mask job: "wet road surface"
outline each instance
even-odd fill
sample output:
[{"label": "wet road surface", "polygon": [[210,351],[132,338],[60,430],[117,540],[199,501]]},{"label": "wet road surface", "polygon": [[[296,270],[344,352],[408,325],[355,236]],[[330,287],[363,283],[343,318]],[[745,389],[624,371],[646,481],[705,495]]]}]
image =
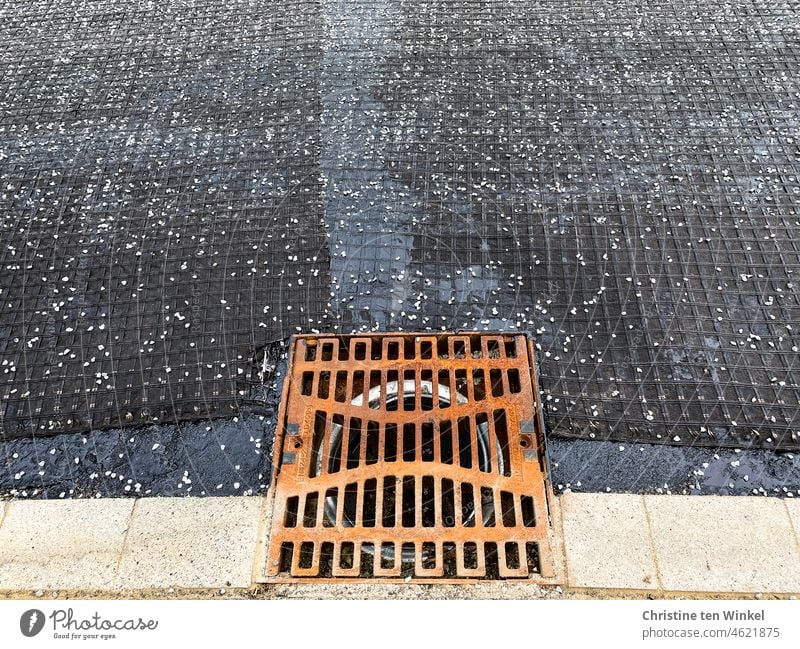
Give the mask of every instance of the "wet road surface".
[{"label": "wet road surface", "polygon": [[[296,331],[421,330],[522,330],[536,337],[556,483],[616,487],[732,490],[798,488],[797,463],[789,453],[800,447],[798,194],[798,2],[641,3],[567,1],[495,3],[355,1],[290,2],[281,9],[245,0],[169,2],[134,11],[118,0],[0,3],[0,34],[9,47],[0,56],[0,416],[5,492],[187,493],[186,473],[195,493],[259,490],[270,468],[264,456],[275,420],[251,410],[261,348]],[[753,458],[734,467],[736,448]],[[733,468],[717,470],[716,451]]]}]

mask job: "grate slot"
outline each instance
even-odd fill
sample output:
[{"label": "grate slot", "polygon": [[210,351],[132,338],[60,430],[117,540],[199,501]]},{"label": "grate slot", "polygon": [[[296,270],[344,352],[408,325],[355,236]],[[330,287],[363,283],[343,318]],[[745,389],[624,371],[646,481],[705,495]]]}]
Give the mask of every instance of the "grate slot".
[{"label": "grate slot", "polygon": [[305,502],[303,520],[303,526],[308,528],[311,527],[317,527],[318,523],[319,495],[317,492],[313,492],[306,495]]},{"label": "grate slot", "polygon": [[439,430],[439,452],[438,456],[441,463],[448,465],[452,465],[454,460],[453,453],[453,437],[452,424],[449,419],[445,419],[438,422]]},{"label": "grate slot", "polygon": [[297,526],[297,519],[299,503],[299,496],[291,496],[287,501],[284,523],[284,527],[291,528]]},{"label": "grate slot", "polygon": [[438,406],[438,390],[434,392],[435,387],[432,370],[421,370],[420,375],[420,382],[418,391],[420,402],[420,409],[423,411],[431,411]]},{"label": "grate slot", "polygon": [[516,512],[514,495],[509,492],[501,491],[500,494],[500,518],[504,527],[516,527],[517,514]]},{"label": "grate slot", "polygon": [[338,513],[338,499],[339,489],[334,487],[329,489],[325,492],[325,500],[323,504],[323,527],[336,527]]},{"label": "grate slot", "polygon": [[438,370],[438,384],[442,386],[446,386],[447,391],[441,391],[438,396],[438,405],[439,409],[449,408],[451,404],[451,400],[452,396],[455,392],[455,388],[451,382],[451,374],[449,370]]},{"label": "grate slot", "polygon": [[317,345],[316,341],[300,341],[301,349],[305,346],[305,360],[309,362],[316,361]]},{"label": "grate slot", "polygon": [[454,527],[456,523],[456,515],[455,517],[456,508],[454,484],[452,480],[447,478],[442,478],[441,518],[441,522],[444,527]]},{"label": "grate slot", "polygon": [[325,449],[328,448],[328,431],[330,427],[330,420],[323,411],[316,411],[314,419],[314,426],[309,467],[309,477],[314,478],[323,473],[325,465],[324,456]]},{"label": "grate slot", "polygon": [[340,370],[336,372],[336,376],[334,388],[334,401],[338,403],[342,403],[346,402],[347,396],[350,393],[348,389],[349,376],[346,371]]},{"label": "grate slot", "polygon": [[528,527],[534,527],[536,523],[535,511],[532,497],[525,495],[520,496],[521,506],[521,517],[523,526]]},{"label": "grate slot", "polygon": [[386,476],[383,481],[382,506],[382,516],[383,526],[391,528],[395,527],[396,523],[397,509],[397,479],[393,476]]},{"label": "grate slot", "polygon": [[479,469],[486,473],[490,473],[498,467],[498,455],[496,438],[493,429],[489,422],[489,418],[486,413],[482,412],[477,414],[475,419],[476,445],[478,452],[483,451],[482,456],[479,462]]},{"label": "grate slot", "polygon": [[480,487],[481,519],[484,527],[494,527],[496,524],[496,512],[498,508],[496,504],[494,490],[489,487]]},{"label": "grate slot", "polygon": [[413,423],[407,423],[403,425],[403,453],[402,458],[404,462],[414,462],[415,460],[417,446],[416,433],[417,426]]},{"label": "grate slot", "polygon": [[438,499],[435,484],[434,476],[425,476],[422,478],[421,499],[421,521],[422,527],[427,528],[433,527],[437,525],[441,525],[441,505],[437,506]]},{"label": "grate slot", "polygon": [[374,421],[369,421],[367,425],[367,435],[365,445],[365,465],[371,465],[379,462],[379,449],[381,448],[380,431],[380,426],[378,422]]},{"label": "grate slot", "polygon": [[493,412],[492,418],[488,420],[492,438],[496,442],[492,447],[494,452],[496,448],[499,452],[497,459],[501,461],[502,471],[498,465],[498,472],[507,477],[511,477],[511,469],[512,465],[507,420],[505,410],[499,408]]},{"label": "grate slot", "polygon": [[312,576],[316,574],[319,557],[315,543],[308,541],[304,541],[299,544],[295,544],[295,551],[293,554],[292,566],[291,570],[293,574],[300,576]]},{"label": "grate slot", "polygon": [[470,381],[468,381],[467,374],[467,370],[464,368],[457,368],[455,371],[455,393],[464,395],[468,403],[474,402],[474,390]]},{"label": "grate slot", "polygon": [[[385,385],[387,381],[387,376],[380,370],[372,370],[370,373],[370,378],[364,398],[361,404],[362,406],[373,407],[369,399],[369,395],[374,388],[380,388],[381,385]],[[374,408],[381,410],[386,410],[385,392],[382,392],[377,403]]]},{"label": "grate slot", "polygon": [[367,356],[366,352],[367,348],[367,342],[362,341],[355,343],[355,349],[354,356],[355,360],[360,361],[365,360]]},{"label": "grate slot", "polygon": [[385,437],[384,439],[383,452],[384,454],[383,461],[388,462],[397,462],[398,442],[397,424],[393,423],[386,423],[384,430]]},{"label": "grate slot", "polygon": [[[386,385],[388,389],[381,391],[381,410],[396,411],[400,409],[396,391],[399,387],[399,382],[400,376],[398,370],[389,370],[386,375],[386,380],[380,385]],[[390,395],[389,386],[395,386],[395,399],[389,399]]]},{"label": "grate slot", "polygon": [[472,370],[472,387],[475,401],[483,401],[486,397],[486,387],[484,374],[484,370],[479,368]]},{"label": "grate slot", "polygon": [[289,573],[293,564],[293,552],[294,544],[291,542],[282,542],[279,549],[279,558],[277,572],[282,573]]},{"label": "grate slot", "polygon": [[419,526],[417,519],[418,503],[416,498],[415,479],[413,476],[406,476],[402,478],[402,501],[401,510],[402,526],[408,528]]},{"label": "grate slot", "polygon": [[[336,414],[331,418],[326,420],[326,432],[324,437],[323,446],[324,451],[328,454],[328,462],[322,461],[324,467],[327,463],[329,474],[338,473],[342,465],[342,453],[344,448],[341,435],[344,428],[344,416]],[[334,425],[340,432],[338,441],[329,434]]]},{"label": "grate slot", "polygon": [[351,483],[346,486],[344,494],[342,515],[339,519],[344,527],[354,527],[359,525],[359,507],[358,503],[359,497],[358,483]]},{"label": "grate slot", "polygon": [[334,546],[333,569],[333,577],[358,577],[361,570],[361,545],[353,542],[343,542]]},{"label": "grate slot", "polygon": [[434,339],[418,339],[417,343],[419,347],[417,355],[419,359],[424,360],[429,360],[433,358],[433,352],[436,343]]},{"label": "grate slot", "polygon": [[363,370],[358,370],[353,373],[353,377],[349,394],[351,395],[351,401],[361,398],[365,404],[367,399],[365,395],[365,375]]},{"label": "grate slot", "polygon": [[421,577],[440,577],[444,575],[442,559],[442,546],[441,542],[423,542],[416,544],[415,561],[415,575]]},{"label": "grate slot", "polygon": [[314,381],[315,375],[313,372],[304,372],[302,376],[301,385],[301,394],[304,396],[310,396],[313,392]]},{"label": "grate slot", "polygon": [[476,542],[467,542],[462,545],[456,545],[458,568],[459,573],[469,577],[479,577],[485,575],[485,556],[483,552],[483,545]]},{"label": "grate slot", "polygon": [[393,542],[384,542],[380,544],[381,550],[379,565],[374,568],[374,575],[377,577],[399,577],[401,574],[401,562],[399,556],[399,546]]},{"label": "grate slot", "polygon": [[476,514],[475,495],[473,485],[469,483],[461,483],[461,503],[462,525],[465,527],[476,527]]},{"label": "grate slot", "polygon": [[434,421],[427,421],[421,423],[418,427],[419,429],[420,443],[418,447],[420,450],[420,460],[423,462],[432,462],[439,459],[436,446],[437,437],[434,433]]},{"label": "grate slot", "polygon": [[319,576],[325,578],[331,578],[333,575],[333,566],[334,544],[331,542],[323,542],[321,546],[319,566]]},{"label": "grate slot", "polygon": [[376,523],[377,501],[377,478],[371,478],[365,482],[364,487],[362,522],[363,527],[375,527]]}]

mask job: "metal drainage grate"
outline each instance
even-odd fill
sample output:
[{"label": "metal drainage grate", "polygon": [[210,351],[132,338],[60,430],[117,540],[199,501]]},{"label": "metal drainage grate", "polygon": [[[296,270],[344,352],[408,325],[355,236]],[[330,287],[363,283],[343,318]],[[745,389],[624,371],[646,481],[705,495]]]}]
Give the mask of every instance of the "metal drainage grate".
[{"label": "metal drainage grate", "polygon": [[402,578],[420,580],[554,577],[541,419],[533,370],[533,349],[522,335],[383,335],[299,336],[293,339],[289,379],[285,385],[275,455],[274,508],[266,572],[267,581],[295,581],[305,579]]}]

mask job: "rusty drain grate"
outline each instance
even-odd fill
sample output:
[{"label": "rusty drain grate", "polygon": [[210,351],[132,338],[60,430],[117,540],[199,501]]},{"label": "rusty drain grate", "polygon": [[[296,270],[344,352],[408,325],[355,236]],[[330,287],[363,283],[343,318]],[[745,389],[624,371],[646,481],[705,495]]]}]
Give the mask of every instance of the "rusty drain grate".
[{"label": "rusty drain grate", "polygon": [[542,429],[533,370],[533,348],[523,335],[383,335],[299,336],[293,338],[289,379],[285,384],[275,451],[274,507],[266,570],[266,581],[334,580],[371,578],[428,580],[554,577]]}]

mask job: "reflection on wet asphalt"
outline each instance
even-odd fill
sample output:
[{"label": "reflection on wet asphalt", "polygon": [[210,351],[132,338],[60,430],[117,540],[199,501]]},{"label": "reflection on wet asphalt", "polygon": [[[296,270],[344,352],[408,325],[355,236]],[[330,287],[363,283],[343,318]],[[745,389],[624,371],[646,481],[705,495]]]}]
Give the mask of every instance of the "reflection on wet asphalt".
[{"label": "reflection on wet asphalt", "polygon": [[763,495],[793,497],[800,497],[800,454],[767,450],[716,449],[593,441],[551,438],[547,446],[553,487],[557,492],[570,491],[599,492],[608,491],[642,493],[715,495]]},{"label": "reflection on wet asphalt", "polygon": [[72,433],[36,439],[14,439],[3,443],[3,453],[0,457],[0,495],[30,498],[40,497],[53,498],[110,496],[196,496],[251,495],[269,487],[273,429],[264,417],[246,416],[242,418],[176,425],[161,425],[132,429]]}]

